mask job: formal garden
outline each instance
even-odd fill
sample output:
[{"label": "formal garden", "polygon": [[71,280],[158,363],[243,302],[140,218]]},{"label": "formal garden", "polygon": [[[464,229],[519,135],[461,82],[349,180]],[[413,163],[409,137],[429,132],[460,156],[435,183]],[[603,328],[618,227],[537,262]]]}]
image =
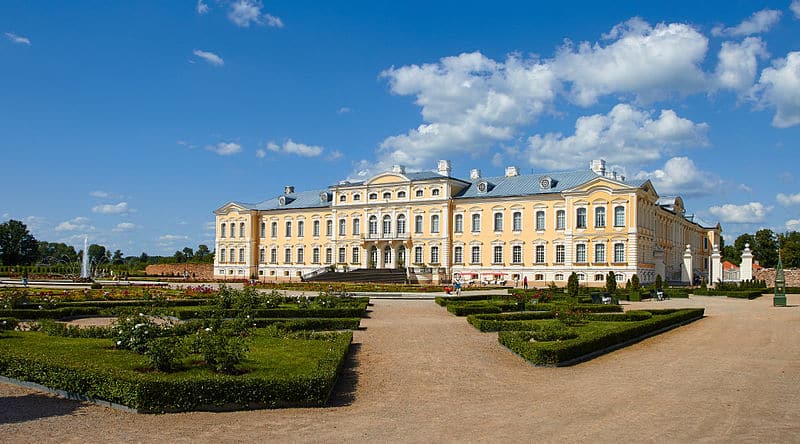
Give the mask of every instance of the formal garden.
[{"label": "formal garden", "polygon": [[[57,292],[44,290],[18,289],[0,291],[0,376],[119,405],[141,412],[160,412],[262,408],[324,405],[330,396],[352,341],[352,330],[357,329],[369,303],[368,299],[339,294],[320,293],[312,297],[292,297],[276,292],[264,293],[252,288],[237,290],[225,287],[214,292],[205,286],[183,290],[127,289],[128,293],[88,290]],[[71,326],[63,320],[89,316],[111,316],[117,318],[107,326]]]},{"label": "formal garden", "polygon": [[[547,289],[525,290],[512,290],[508,296],[469,295],[437,298],[436,302],[456,316],[466,316],[467,322],[482,332],[498,332],[498,339],[501,344],[535,365],[544,366],[564,366],[584,361],[645,338],[701,318],[705,310],[701,308],[632,310],[624,313],[619,299],[639,300],[652,294],[669,292],[666,288],[640,289],[636,281],[626,289],[617,289],[613,274],[609,273],[605,292],[594,292],[578,285],[577,276],[573,272],[565,289],[553,286]],[[670,297],[689,297],[685,292],[672,290]]]}]

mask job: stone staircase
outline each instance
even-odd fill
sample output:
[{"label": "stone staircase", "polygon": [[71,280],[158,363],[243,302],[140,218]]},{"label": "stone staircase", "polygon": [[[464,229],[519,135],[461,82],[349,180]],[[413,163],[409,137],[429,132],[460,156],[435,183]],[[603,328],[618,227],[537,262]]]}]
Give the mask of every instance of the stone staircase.
[{"label": "stone staircase", "polygon": [[307,282],[350,282],[373,283],[398,284],[403,284],[407,283],[407,278],[405,269],[356,269],[346,272],[336,272],[328,271],[303,279]]}]

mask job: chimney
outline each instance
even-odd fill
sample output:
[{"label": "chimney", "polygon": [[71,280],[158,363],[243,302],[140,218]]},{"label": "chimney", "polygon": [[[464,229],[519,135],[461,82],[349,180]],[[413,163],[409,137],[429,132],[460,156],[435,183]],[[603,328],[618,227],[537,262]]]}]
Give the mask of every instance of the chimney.
[{"label": "chimney", "polygon": [[451,164],[449,160],[439,160],[438,163],[438,174],[445,176],[450,177],[451,173]]},{"label": "chimney", "polygon": [[471,169],[470,172],[470,179],[472,180],[476,180],[481,178],[481,170],[479,169]]},{"label": "chimney", "polygon": [[606,163],[604,159],[594,159],[596,160],[592,160],[590,166],[592,171],[599,175],[604,176],[605,176],[606,171],[605,166]]},{"label": "chimney", "polygon": [[284,189],[284,194],[293,194],[294,192],[294,186],[287,185]]},{"label": "chimney", "polygon": [[394,173],[404,174],[405,173],[405,169],[404,166],[400,165],[393,165],[391,171]]},{"label": "chimney", "polygon": [[518,167],[514,166],[507,166],[505,170],[505,176],[508,177],[514,177],[519,175]]}]

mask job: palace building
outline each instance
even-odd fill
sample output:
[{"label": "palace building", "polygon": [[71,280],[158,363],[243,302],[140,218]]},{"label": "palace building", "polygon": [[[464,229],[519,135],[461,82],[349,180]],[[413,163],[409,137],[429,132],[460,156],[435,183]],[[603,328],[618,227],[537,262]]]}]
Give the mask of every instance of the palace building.
[{"label": "palace building", "polygon": [[631,181],[606,169],[604,160],[594,160],[586,170],[522,175],[516,167],[507,167],[503,177],[483,177],[479,169],[472,170],[469,178],[453,178],[449,161],[441,160],[437,172],[407,172],[401,165],[362,181],[343,181],[320,191],[297,191],[288,185],[282,194],[255,204],[232,201],[215,210],[216,229],[214,274],[216,278],[291,282],[326,272],[376,268],[404,269],[411,282],[441,283],[453,280],[522,282],[526,277],[530,286],[564,285],[571,272],[576,272],[583,285],[603,285],[608,272],[615,272],[618,283],[623,284],[636,273],[643,284],[654,281],[656,275],[673,282],[708,278],[713,247],[719,243],[721,229],[686,213],[681,197],[660,197],[649,180]]}]

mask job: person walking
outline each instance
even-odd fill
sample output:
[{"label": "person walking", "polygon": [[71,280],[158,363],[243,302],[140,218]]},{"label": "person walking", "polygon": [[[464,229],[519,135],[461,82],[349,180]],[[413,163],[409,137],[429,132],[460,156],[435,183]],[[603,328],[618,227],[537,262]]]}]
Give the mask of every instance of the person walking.
[{"label": "person walking", "polygon": [[454,284],[454,288],[456,296],[460,296],[461,294],[461,286],[462,288],[461,282],[460,280],[456,280]]}]

